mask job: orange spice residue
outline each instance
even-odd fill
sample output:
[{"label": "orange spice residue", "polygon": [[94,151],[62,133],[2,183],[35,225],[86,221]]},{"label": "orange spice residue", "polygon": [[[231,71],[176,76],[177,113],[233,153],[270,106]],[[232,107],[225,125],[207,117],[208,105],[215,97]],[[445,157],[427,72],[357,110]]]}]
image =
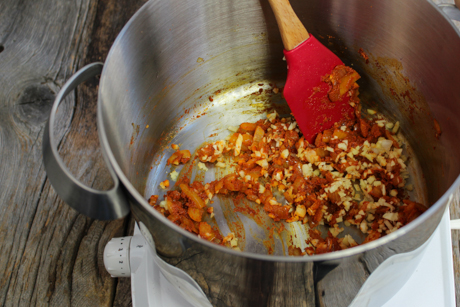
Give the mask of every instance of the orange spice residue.
[{"label": "orange spice residue", "polygon": [[[410,222],[426,210],[424,205],[409,200],[405,190],[405,165],[399,145],[394,139],[396,132],[387,129],[385,123],[377,116],[371,120],[361,117],[361,108],[358,97],[351,93],[356,100],[355,109],[356,118],[337,123],[333,127],[318,134],[312,144],[304,139],[293,118],[280,118],[276,112],[269,113],[266,119],[251,123],[242,123],[236,132],[227,139],[204,145],[197,150],[196,157],[203,163],[225,164],[224,156],[236,162],[235,172],[227,175],[220,179],[205,184],[198,181],[192,183],[186,178],[182,178],[176,183],[181,189],[177,191],[169,191],[165,199],[167,205],[154,207],[176,224],[217,244],[225,244],[235,240],[232,234],[221,241],[201,220],[206,204],[216,194],[224,195],[236,200],[234,210],[251,215],[267,214],[273,221],[298,222],[310,225],[310,238],[307,242],[310,246],[302,251],[294,247],[289,249],[289,254],[317,254],[345,249],[358,245],[350,235],[338,237],[343,230],[338,223],[353,225],[367,235],[365,242],[369,242],[394,231]],[[275,228],[268,227],[269,234],[264,242],[269,254],[273,252]],[[243,197],[260,205],[261,212],[240,205]],[[349,75],[349,80],[356,79],[356,75],[346,69],[342,73],[335,74],[337,81]],[[327,237],[323,237],[316,227],[321,224],[329,227]],[[352,81],[336,83],[346,85],[345,92],[357,90]],[[280,203],[275,196],[276,190],[284,195],[286,202]],[[337,93],[341,92],[338,85]]]},{"label": "orange spice residue", "polygon": [[439,125],[439,124],[435,118],[434,121],[434,127],[436,131],[436,138],[439,139],[439,137],[442,133],[441,129]]},{"label": "orange spice residue", "polygon": [[367,54],[366,54],[362,48],[361,47],[358,51],[358,52],[361,56],[362,57],[364,58],[366,64],[370,63],[369,62],[369,58]]}]

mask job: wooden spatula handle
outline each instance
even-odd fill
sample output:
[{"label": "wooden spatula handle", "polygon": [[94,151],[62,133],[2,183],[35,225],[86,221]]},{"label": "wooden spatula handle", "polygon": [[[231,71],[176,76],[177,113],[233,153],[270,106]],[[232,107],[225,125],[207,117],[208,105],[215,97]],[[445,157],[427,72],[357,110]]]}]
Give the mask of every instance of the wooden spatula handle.
[{"label": "wooden spatula handle", "polygon": [[305,28],[295,13],[288,0],[268,0],[275,15],[282,39],[284,47],[287,51],[294,49],[297,46],[304,41],[310,36]]}]

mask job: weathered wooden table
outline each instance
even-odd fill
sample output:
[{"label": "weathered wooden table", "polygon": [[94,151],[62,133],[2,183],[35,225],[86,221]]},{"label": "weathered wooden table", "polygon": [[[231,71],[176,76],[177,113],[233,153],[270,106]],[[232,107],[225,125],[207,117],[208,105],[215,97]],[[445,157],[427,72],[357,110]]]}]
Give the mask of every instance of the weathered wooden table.
[{"label": "weathered wooden table", "polygon": [[[126,22],[146,0],[76,0],[72,1],[50,0],[0,0],[0,9],[0,203],[0,304],[6,306],[131,306],[130,279],[112,279],[104,268],[102,254],[106,243],[114,236],[129,235],[133,228],[133,222],[130,218],[109,222],[94,221],[79,214],[61,201],[47,180],[42,161],[42,134],[55,96],[66,80],[82,66],[95,61],[104,61],[115,38]],[[104,166],[96,134],[96,105],[97,85],[85,84],[80,86],[74,95],[69,95],[57,127],[60,153],[70,170],[85,183],[97,189],[106,189],[110,187],[110,177]],[[460,274],[459,235],[455,230],[452,234],[456,280]],[[451,215],[459,217],[460,206],[458,194],[451,208]],[[460,286],[456,284],[457,302],[460,302]]]}]

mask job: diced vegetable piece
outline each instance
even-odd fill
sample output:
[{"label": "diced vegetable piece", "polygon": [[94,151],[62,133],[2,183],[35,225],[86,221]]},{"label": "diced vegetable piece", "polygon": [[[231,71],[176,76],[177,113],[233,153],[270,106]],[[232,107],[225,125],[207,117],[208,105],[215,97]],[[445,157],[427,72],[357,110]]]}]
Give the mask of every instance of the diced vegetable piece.
[{"label": "diced vegetable piece", "polygon": [[183,216],[180,216],[180,220],[181,224],[180,226],[190,232],[198,233],[198,230],[195,225],[193,221],[185,216],[181,215]]},{"label": "diced vegetable piece", "polygon": [[241,150],[244,151],[248,151],[249,148],[252,144],[253,140],[253,136],[249,134],[243,134],[242,137],[242,145]]},{"label": "diced vegetable piece", "polygon": [[[355,227],[367,235],[366,243],[397,230],[422,214],[426,208],[422,205],[403,198],[413,187],[409,178],[410,163],[402,145],[403,139],[394,135],[400,123],[389,126],[387,120],[373,111],[371,121],[361,116],[361,108],[359,104],[357,80],[360,76],[352,69],[339,64],[330,75],[324,76],[322,80],[332,85],[328,94],[331,102],[346,94],[350,99],[350,105],[355,108],[356,119],[348,118],[317,134],[313,145],[306,141],[293,118],[279,118],[275,112],[253,123],[245,123],[229,129],[235,133],[223,140],[208,144],[197,150],[197,156],[203,163],[193,163],[200,169],[214,169],[219,179],[205,183],[200,171],[191,184],[189,177],[176,178],[181,190],[166,189],[165,200],[157,204],[157,196],[152,196],[149,200],[154,209],[181,227],[215,243],[230,247],[237,247],[237,238],[233,233],[222,240],[222,234],[204,221],[204,212],[214,217],[213,207],[205,207],[215,194],[226,195],[235,200],[235,211],[255,217],[264,209],[267,215],[275,221],[308,223],[311,228],[321,225],[330,229],[326,236],[317,229],[309,229],[308,249],[298,249],[295,245],[288,249],[290,255],[319,254],[348,248],[358,245],[350,235],[338,237],[345,227]],[[177,151],[168,159],[168,164],[177,165],[191,160],[191,152],[174,147]],[[253,208],[240,201],[243,197],[247,200],[256,202],[260,207]],[[161,184],[164,188],[168,188],[168,179]],[[181,173],[191,175],[192,168]],[[280,233],[285,228],[282,224],[278,229]],[[279,200],[280,193],[284,194],[284,200]]]},{"label": "diced vegetable piece", "polygon": [[150,199],[149,200],[149,204],[152,206],[154,206],[157,202],[159,196],[157,195],[151,195]]},{"label": "diced vegetable piece", "polygon": [[344,131],[343,131],[340,129],[335,129],[333,133],[333,138],[336,137],[341,140],[341,139],[345,139],[348,135],[348,133]]},{"label": "diced vegetable piece", "polygon": [[173,164],[174,165],[178,165],[181,163],[186,163],[190,160],[191,156],[191,154],[189,150],[181,150],[174,152],[171,156],[167,161],[167,165]]},{"label": "diced vegetable piece", "polygon": [[332,134],[333,132],[329,129],[327,130],[325,130],[322,134],[322,142],[327,143],[331,140]]},{"label": "diced vegetable piece", "polygon": [[199,227],[199,235],[203,238],[209,241],[212,241],[216,236],[214,232],[209,224],[205,222],[200,222]]},{"label": "diced vegetable piece", "polygon": [[242,123],[240,126],[240,128],[244,130],[249,132],[252,131],[256,130],[257,124],[255,123]]},{"label": "diced vegetable piece", "polygon": [[224,184],[225,188],[231,191],[240,191],[244,183],[237,179],[237,175],[235,174],[231,174],[224,177]]},{"label": "diced vegetable piece", "polygon": [[188,209],[188,214],[192,220],[196,221],[197,222],[201,222],[202,218],[202,214],[205,212],[201,209],[190,207]]},{"label": "diced vegetable piece", "polygon": [[260,142],[262,139],[265,133],[263,129],[259,126],[257,126],[255,130],[253,141],[256,142]]},{"label": "diced vegetable piece", "polygon": [[196,206],[196,207],[200,209],[205,207],[206,206],[204,202],[200,197],[194,190],[189,188],[186,184],[181,184],[179,185],[181,189],[186,195]]},{"label": "diced vegetable piece", "polygon": [[359,74],[355,71],[354,71],[350,74],[348,74],[344,76],[344,77],[340,79],[340,96],[342,96],[351,89],[355,82],[360,78]]}]

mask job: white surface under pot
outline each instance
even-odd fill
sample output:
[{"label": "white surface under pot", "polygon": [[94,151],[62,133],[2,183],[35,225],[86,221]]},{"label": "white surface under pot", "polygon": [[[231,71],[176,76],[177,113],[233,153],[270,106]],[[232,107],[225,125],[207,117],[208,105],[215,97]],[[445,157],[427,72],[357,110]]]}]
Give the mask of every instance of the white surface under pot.
[{"label": "white surface under pot", "polygon": [[[455,307],[455,297],[450,220],[447,209],[440,224],[429,240],[417,250],[410,253],[400,254],[390,257],[373,272],[361,289],[351,306],[383,306],[387,307],[402,306],[408,306],[427,307],[436,306]],[[166,306],[171,307],[206,306],[212,306],[199,286],[188,274],[168,264],[158,257],[154,249],[154,242],[144,236],[138,224],[136,224],[133,237],[114,238],[107,244],[104,253],[104,263],[109,273],[114,277],[131,277],[133,306],[137,307],[146,306],[153,307]],[[384,275],[399,269],[403,270],[411,266],[415,267],[414,273],[406,283],[400,282],[396,278],[391,285],[378,285]],[[388,301],[388,293],[395,293],[394,288],[399,288],[395,295]]]}]

